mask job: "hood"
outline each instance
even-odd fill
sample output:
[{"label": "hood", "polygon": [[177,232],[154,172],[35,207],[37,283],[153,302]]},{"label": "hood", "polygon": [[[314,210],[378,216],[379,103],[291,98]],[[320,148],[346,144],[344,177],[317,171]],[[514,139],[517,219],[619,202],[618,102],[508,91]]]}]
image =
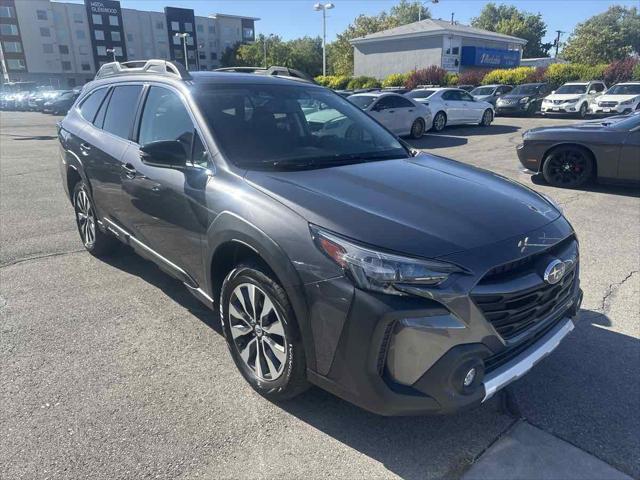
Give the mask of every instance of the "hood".
[{"label": "hood", "polygon": [[503,99],[510,100],[518,100],[525,97],[531,97],[535,98],[539,96],[539,94],[538,93],[530,94],[518,94],[508,93],[499,97],[499,100]]},{"label": "hood", "polygon": [[530,129],[524,132],[523,136],[529,137],[538,135],[538,136],[550,133],[556,134],[559,133],[583,133],[588,134],[597,131],[603,130],[607,128],[607,126],[603,124],[603,119],[593,120],[568,125],[556,126],[538,127]]},{"label": "hood", "polygon": [[491,98],[492,98],[493,95],[473,95],[473,98],[478,101],[485,101]]},{"label": "hood", "polygon": [[579,98],[585,95],[585,94],[576,93],[574,94],[551,94],[545,97],[546,100],[567,100],[572,99]]},{"label": "hood", "polygon": [[633,99],[637,97],[640,97],[640,94],[631,94],[613,95],[609,95],[605,94],[601,96],[600,96],[595,99],[596,102],[607,101],[613,101],[620,102]]},{"label": "hood", "polygon": [[355,240],[389,250],[422,257],[437,257],[478,247],[523,234],[548,224],[560,215],[546,200],[527,188],[491,173],[450,160],[423,154],[413,158],[356,164],[324,169],[297,171],[249,171],[245,179],[256,188],[271,196],[296,212],[309,222]]}]

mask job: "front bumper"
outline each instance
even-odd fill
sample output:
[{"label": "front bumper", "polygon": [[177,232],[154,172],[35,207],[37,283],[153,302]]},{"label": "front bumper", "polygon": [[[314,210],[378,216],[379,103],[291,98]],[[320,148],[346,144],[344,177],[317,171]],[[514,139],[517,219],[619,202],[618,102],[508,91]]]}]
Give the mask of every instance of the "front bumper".
[{"label": "front bumper", "polygon": [[543,102],[541,106],[541,113],[546,114],[575,114],[579,112],[580,106],[580,102],[571,103],[555,104],[548,104]]},{"label": "front bumper", "polygon": [[[502,388],[522,376],[553,350],[571,330],[582,300],[577,263],[572,278],[566,282],[566,294],[557,293],[556,300],[548,300],[548,293],[541,292],[536,308],[545,309],[529,328],[505,335],[483,312],[477,299],[478,294],[491,296],[495,285],[483,283],[483,291],[478,290],[478,279],[453,280],[448,288],[434,297],[430,291],[407,296],[382,295],[357,289],[344,277],[313,284],[306,287],[310,305],[317,364],[307,375],[311,382],[367,410],[383,415],[446,414],[480,405]],[[494,256],[488,261],[493,265],[501,265],[516,258],[521,248],[512,239],[492,246],[491,252],[466,252],[477,262],[486,262],[483,258]],[[529,233],[530,242],[538,238],[567,238],[569,225],[559,220],[540,230]],[[531,268],[541,262],[547,264],[549,255],[560,255],[542,248],[539,254],[532,246],[535,259]],[[463,380],[471,368],[475,368],[476,376],[470,385],[465,386]],[[512,283],[509,279],[508,286],[523,289],[523,282]],[[482,271],[480,266],[470,265],[473,271]],[[512,296],[510,302],[521,302]],[[545,302],[553,307],[546,310]]]},{"label": "front bumper", "polygon": [[615,106],[604,107],[596,104],[592,104],[589,108],[589,113],[596,115],[609,115],[624,114],[632,112],[636,107],[636,105],[632,104],[623,105],[619,104]]},{"label": "front bumper", "polygon": [[495,113],[500,115],[517,114],[527,114],[529,111],[530,103],[526,103],[522,104],[518,102],[506,104],[497,102],[495,108]]}]

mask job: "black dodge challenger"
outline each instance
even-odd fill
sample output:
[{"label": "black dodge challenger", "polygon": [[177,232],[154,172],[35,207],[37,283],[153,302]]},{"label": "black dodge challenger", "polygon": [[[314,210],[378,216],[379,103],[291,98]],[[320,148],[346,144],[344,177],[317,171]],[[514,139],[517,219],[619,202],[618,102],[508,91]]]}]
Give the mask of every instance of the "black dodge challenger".
[{"label": "black dodge challenger", "polygon": [[575,188],[595,179],[602,182],[631,183],[640,182],[640,111],[631,114],[564,126],[534,128],[523,133],[523,142],[516,147],[519,159],[526,171],[536,174],[542,173],[546,181],[553,186]]}]

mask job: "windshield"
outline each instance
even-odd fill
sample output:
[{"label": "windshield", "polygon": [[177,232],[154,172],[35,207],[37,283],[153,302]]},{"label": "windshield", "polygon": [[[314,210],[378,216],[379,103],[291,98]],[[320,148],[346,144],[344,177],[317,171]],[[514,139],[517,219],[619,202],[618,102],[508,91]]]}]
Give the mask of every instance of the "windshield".
[{"label": "windshield", "polygon": [[520,85],[512,90],[510,93],[512,95],[529,95],[538,93],[541,87],[541,85]]},{"label": "windshield", "polygon": [[473,90],[470,93],[475,96],[482,96],[491,95],[495,92],[495,87],[478,87]]},{"label": "windshield", "polygon": [[616,85],[609,89],[606,93],[608,95],[636,95],[640,94],[640,84],[631,84],[627,85]]},{"label": "windshield", "polygon": [[349,101],[363,110],[367,108],[376,100],[377,96],[367,95],[354,95],[347,97]]},{"label": "windshield", "polygon": [[586,93],[587,89],[587,85],[563,85],[554,93],[559,94],[582,94]]},{"label": "windshield", "polygon": [[[241,168],[296,169],[329,167],[341,164],[409,157],[408,152],[396,138],[366,114],[348,101],[326,89],[300,85],[232,85],[217,84],[200,86],[193,94],[204,115],[219,148],[230,161]],[[318,105],[317,109],[305,108],[311,104]]]},{"label": "windshield", "polygon": [[412,98],[426,98],[430,97],[434,92],[435,94],[435,90],[424,90],[418,89],[420,90],[414,90],[405,94],[405,96]]}]

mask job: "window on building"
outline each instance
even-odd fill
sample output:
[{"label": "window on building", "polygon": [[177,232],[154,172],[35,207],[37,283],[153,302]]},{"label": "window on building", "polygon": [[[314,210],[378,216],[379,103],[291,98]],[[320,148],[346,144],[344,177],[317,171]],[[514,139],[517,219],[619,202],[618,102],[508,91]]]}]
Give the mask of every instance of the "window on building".
[{"label": "window on building", "polygon": [[72,69],[70,61],[63,61],[61,62],[62,66],[62,70],[65,71],[69,71]]},{"label": "window on building", "polygon": [[180,29],[179,22],[175,21],[172,21],[171,24],[171,29],[174,31],[179,31]]},{"label": "window on building", "polygon": [[86,39],[86,35],[84,30],[77,30],[76,33],[76,37],[78,40],[82,40]]},{"label": "window on building", "polygon": [[122,138],[128,138],[136,111],[139,96],[142,90],[142,86],[138,85],[115,86],[111,95],[104,119],[103,128],[104,130]]},{"label": "window on building", "polygon": [[24,60],[20,59],[6,59],[7,68],[10,70],[25,70],[26,66]]},{"label": "window on building", "polygon": [[254,29],[249,27],[244,27],[243,30],[243,39],[248,40],[252,40],[254,37]]},{"label": "window on building", "polygon": [[216,52],[212,52],[210,55],[211,60],[217,60],[217,54]]},{"label": "window on building", "polygon": [[80,107],[80,112],[83,118],[89,122],[93,122],[97,112],[108,91],[108,88],[102,88],[97,90],[92,93],[85,99],[83,101]]},{"label": "window on building", "polygon": [[104,30],[94,30],[94,35],[96,40],[105,40]]},{"label": "window on building", "polygon": [[96,14],[92,14],[92,20],[94,25],[102,25],[102,15]]},{"label": "window on building", "polygon": [[0,18],[13,18],[15,17],[15,13],[13,7],[9,6],[0,6]]},{"label": "window on building", "polygon": [[160,30],[164,29],[164,22],[160,21],[156,21],[156,25],[155,23],[156,29]]},{"label": "window on building", "polygon": [[12,24],[0,24],[0,34],[10,36],[17,36],[18,34],[18,29],[16,25]]},{"label": "window on building", "polygon": [[182,41],[183,40],[179,37],[174,36],[173,39],[173,44],[176,45],[181,45]]},{"label": "window on building", "polygon": [[198,24],[196,27],[197,32],[200,33],[204,33],[204,26],[202,24]]},{"label": "window on building", "polygon": [[106,46],[98,46],[97,45],[96,50],[98,56],[106,56]]},{"label": "window on building", "polygon": [[214,34],[215,32],[215,26],[211,25],[209,25],[208,28],[208,30],[210,34]]},{"label": "window on building", "polygon": [[109,18],[109,25],[114,26],[119,26],[119,21],[118,17],[114,15],[110,15]]},{"label": "window on building", "polygon": [[69,47],[66,45],[59,45],[58,48],[60,54],[65,54],[63,55],[69,54]]},{"label": "window on building", "polygon": [[10,41],[3,41],[2,44],[3,44],[3,48],[5,53],[21,53],[22,51],[22,46],[20,42]]},{"label": "window on building", "polygon": [[112,31],[110,32],[111,38],[111,40],[115,42],[121,42],[121,37],[120,32],[116,31]]},{"label": "window on building", "polygon": [[113,48],[115,49],[114,50],[116,57],[122,57],[123,55],[123,51],[122,47],[117,46]]},{"label": "window on building", "polygon": [[53,44],[43,44],[43,53],[48,54],[52,54],[54,50],[53,48]]},{"label": "window on building", "polygon": [[188,50],[187,55],[189,59],[195,59],[195,51],[193,50]]},{"label": "window on building", "polygon": [[185,31],[189,32],[193,31],[193,24],[190,22],[186,22],[185,21],[184,26]]},{"label": "window on building", "polygon": [[128,42],[132,42],[134,39],[134,38],[133,34],[129,33],[127,33],[126,36],[127,36],[127,40]]},{"label": "window on building", "polygon": [[74,23],[84,23],[83,15],[80,13],[77,12],[73,14],[73,19]]},{"label": "window on building", "polygon": [[51,33],[49,28],[45,27],[41,27],[40,30],[40,35],[43,37],[51,37]]},{"label": "window on building", "polygon": [[81,66],[82,71],[90,71],[91,69],[91,68],[90,64],[86,63],[82,63]]},{"label": "window on building", "polygon": [[194,45],[194,41],[193,36],[192,38],[191,36],[186,38],[187,45],[192,46]]},{"label": "window on building", "polygon": [[183,57],[183,51],[179,49],[174,49],[174,58],[178,59],[182,59]]},{"label": "window on building", "polygon": [[48,19],[47,12],[46,10],[36,10],[36,15],[38,20],[46,20]]},{"label": "window on building", "polygon": [[83,55],[87,55],[89,54],[89,50],[87,46],[83,45],[82,45],[78,47],[79,54]]},{"label": "window on building", "polygon": [[199,52],[199,58],[202,60],[206,60],[206,53],[204,52]]}]

